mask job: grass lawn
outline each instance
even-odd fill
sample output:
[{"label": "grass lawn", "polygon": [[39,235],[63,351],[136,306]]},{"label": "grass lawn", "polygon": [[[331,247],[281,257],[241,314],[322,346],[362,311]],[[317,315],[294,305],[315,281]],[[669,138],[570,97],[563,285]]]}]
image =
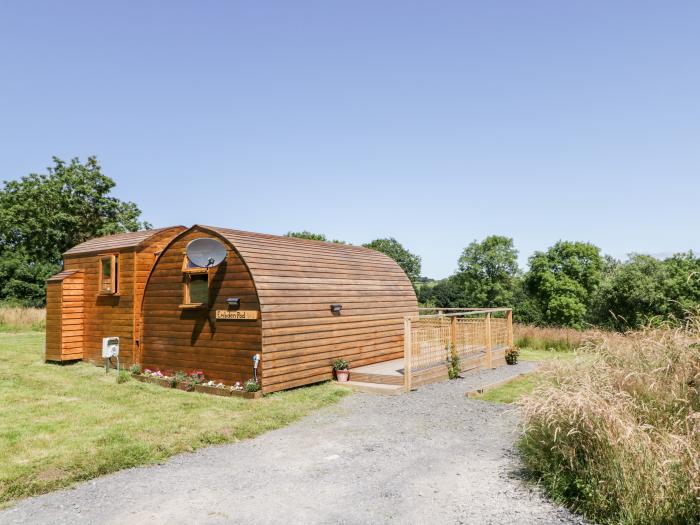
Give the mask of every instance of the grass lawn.
[{"label": "grass lawn", "polygon": [[208,445],[237,441],[286,425],[319,408],[336,402],[350,391],[331,383],[327,383],[274,394],[255,400],[219,397],[164,388],[131,380],[117,385],[115,371],[106,376],[103,369],[83,362],[69,366],[43,364],[44,333],[31,332],[18,334],[0,333],[0,458],[0,507],[18,498],[42,493],[122,469],[160,461],[174,454]]},{"label": "grass lawn", "polygon": [[[521,377],[518,377],[494,389],[488,390],[476,398],[486,401],[501,403],[513,403],[523,395],[532,391],[543,379],[541,374],[537,372],[532,373]],[[560,360],[569,360],[574,358],[575,354],[571,351],[558,351],[534,349],[525,348],[520,350],[520,361],[536,361],[538,362]]]}]

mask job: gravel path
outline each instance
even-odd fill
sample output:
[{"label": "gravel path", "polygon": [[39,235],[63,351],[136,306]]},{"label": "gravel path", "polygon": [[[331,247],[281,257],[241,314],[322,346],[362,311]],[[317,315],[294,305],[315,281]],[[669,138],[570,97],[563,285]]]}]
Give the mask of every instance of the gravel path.
[{"label": "gravel path", "polygon": [[465,392],[533,368],[532,362],[476,374],[464,379],[431,385],[405,395],[385,396],[357,393],[290,426],[244,442],[204,449],[195,453],[179,455],[161,465],[127,470],[81,484],[74,488],[26,500],[0,514],[0,523],[110,524],[249,523],[428,523],[519,524],[582,523],[580,519],[551,503],[515,476],[519,464],[512,448],[518,415],[507,407],[465,398]]}]

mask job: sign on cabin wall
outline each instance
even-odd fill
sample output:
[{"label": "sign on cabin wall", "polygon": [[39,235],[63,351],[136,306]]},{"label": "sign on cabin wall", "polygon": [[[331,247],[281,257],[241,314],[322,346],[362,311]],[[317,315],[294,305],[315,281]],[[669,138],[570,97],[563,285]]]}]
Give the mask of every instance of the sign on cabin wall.
[{"label": "sign on cabin wall", "polygon": [[216,310],[215,317],[218,320],[254,320],[258,319],[258,310],[237,310],[233,311],[229,310]]}]

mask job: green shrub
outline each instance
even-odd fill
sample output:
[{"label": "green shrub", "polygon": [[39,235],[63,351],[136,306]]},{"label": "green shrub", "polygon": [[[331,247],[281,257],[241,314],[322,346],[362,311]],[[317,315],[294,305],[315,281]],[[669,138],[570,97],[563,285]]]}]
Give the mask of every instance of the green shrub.
[{"label": "green shrub", "polygon": [[456,379],[461,372],[460,358],[457,352],[455,345],[450,345],[447,350],[448,355],[447,359],[448,369],[448,375],[449,379]]},{"label": "green shrub", "polygon": [[132,375],[140,375],[142,372],[141,366],[138,364],[132,364],[132,365],[129,370]]},{"label": "green shrub", "polygon": [[116,379],[117,384],[121,384],[126,382],[130,380],[131,378],[131,373],[128,371],[124,369],[120,369],[117,374]]},{"label": "green shrub", "polygon": [[508,365],[516,365],[518,362],[519,354],[519,350],[516,348],[508,348],[505,353],[505,360]]},{"label": "green shrub", "polygon": [[247,392],[255,392],[259,391],[261,387],[260,386],[259,382],[254,379],[250,378],[252,379],[247,380],[244,385],[244,390]]}]

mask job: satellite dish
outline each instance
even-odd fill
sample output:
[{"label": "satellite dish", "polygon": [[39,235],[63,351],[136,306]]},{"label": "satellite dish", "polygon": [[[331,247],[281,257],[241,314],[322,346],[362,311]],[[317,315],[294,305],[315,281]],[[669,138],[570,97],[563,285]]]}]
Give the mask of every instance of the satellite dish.
[{"label": "satellite dish", "polygon": [[226,257],[227,253],[226,247],[222,243],[215,239],[211,238],[200,238],[192,240],[187,246],[186,253],[188,258],[192,265],[197,267],[208,268],[219,265]]}]

